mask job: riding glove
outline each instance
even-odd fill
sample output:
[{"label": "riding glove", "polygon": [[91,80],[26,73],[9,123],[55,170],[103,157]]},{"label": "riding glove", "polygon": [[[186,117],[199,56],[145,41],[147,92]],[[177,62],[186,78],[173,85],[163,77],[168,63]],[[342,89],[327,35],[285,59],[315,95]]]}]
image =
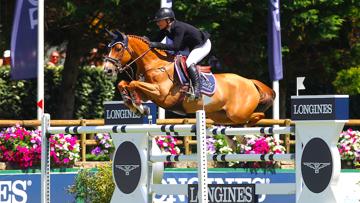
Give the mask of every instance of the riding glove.
[{"label": "riding glove", "polygon": [[159,42],[150,42],[149,47],[152,48],[156,48],[166,50],[167,49],[167,45]]}]

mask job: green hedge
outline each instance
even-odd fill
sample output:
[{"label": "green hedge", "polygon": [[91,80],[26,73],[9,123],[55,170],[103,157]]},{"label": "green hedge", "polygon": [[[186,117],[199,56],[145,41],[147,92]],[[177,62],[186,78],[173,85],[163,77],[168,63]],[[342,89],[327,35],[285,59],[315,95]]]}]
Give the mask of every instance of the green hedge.
[{"label": "green hedge", "polygon": [[[113,100],[115,93],[115,81],[108,78],[104,75],[102,69],[86,67],[81,68],[76,87],[75,96],[75,107],[74,118],[103,118],[103,101]],[[36,117],[37,79],[14,81],[10,80],[10,66],[2,66],[0,69],[0,119],[35,119]],[[56,112],[61,92],[60,88],[62,67],[45,68],[45,112],[52,114]]]},{"label": "green hedge", "polygon": [[348,69],[344,69],[338,72],[336,78],[333,82],[333,84],[338,94],[345,94],[350,95],[350,103],[349,107],[350,113],[350,118],[359,118],[360,116],[360,109],[359,111],[360,103],[360,66],[356,66],[358,67],[353,67]]},{"label": "green hedge", "polygon": [[338,72],[335,81],[332,83],[335,87],[337,92],[343,94],[355,95],[359,95],[360,93],[360,66],[358,67],[353,67],[348,69],[344,69]]}]

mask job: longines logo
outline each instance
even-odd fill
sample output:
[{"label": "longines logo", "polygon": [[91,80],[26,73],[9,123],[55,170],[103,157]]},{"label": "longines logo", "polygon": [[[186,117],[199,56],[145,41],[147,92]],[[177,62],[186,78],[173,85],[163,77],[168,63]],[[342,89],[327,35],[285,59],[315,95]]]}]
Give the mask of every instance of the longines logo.
[{"label": "longines logo", "polygon": [[124,171],[126,176],[128,176],[132,170],[133,170],[139,167],[139,165],[115,165],[115,167],[119,169]]},{"label": "longines logo", "polygon": [[307,186],[309,190],[315,193],[319,193],[325,190],[328,186],[330,182],[332,175],[333,167],[333,162],[330,149],[326,142],[320,138],[313,138],[305,144],[301,160],[301,171],[305,185]]},{"label": "longines logo", "polygon": [[332,163],[326,163],[310,162],[304,162],[306,163],[302,163],[305,165],[313,169],[314,169],[315,174],[318,174],[320,170],[321,169],[326,167],[330,165]]},{"label": "longines logo", "polygon": [[124,141],[126,142],[121,143],[117,149],[114,157],[113,166],[113,170],[114,178],[117,188],[122,192],[126,194],[132,193],[137,187],[140,181],[141,175],[141,168],[142,170],[140,153],[134,143],[128,141]]}]

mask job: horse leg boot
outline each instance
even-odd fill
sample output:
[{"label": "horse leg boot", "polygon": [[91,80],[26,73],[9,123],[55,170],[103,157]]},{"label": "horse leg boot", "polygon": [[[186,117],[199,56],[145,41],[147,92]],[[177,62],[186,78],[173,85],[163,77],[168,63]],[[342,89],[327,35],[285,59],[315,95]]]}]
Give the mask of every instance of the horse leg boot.
[{"label": "horse leg boot", "polygon": [[197,100],[199,99],[201,95],[200,94],[200,74],[195,65],[196,64],[191,64],[189,68],[188,66],[188,71],[192,85],[193,85],[195,97],[195,100]]}]

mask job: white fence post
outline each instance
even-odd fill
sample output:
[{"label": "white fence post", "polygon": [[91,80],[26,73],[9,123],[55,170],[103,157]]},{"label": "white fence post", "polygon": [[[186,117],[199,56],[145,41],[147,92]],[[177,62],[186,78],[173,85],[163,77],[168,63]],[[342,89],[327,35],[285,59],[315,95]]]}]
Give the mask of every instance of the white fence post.
[{"label": "white fence post", "polygon": [[199,203],[206,203],[208,202],[207,183],[207,174],[208,176],[207,167],[207,156],[206,135],[206,119],[205,112],[204,110],[200,110],[196,112],[196,133],[197,139],[198,145],[197,143],[198,163],[198,195]]}]

